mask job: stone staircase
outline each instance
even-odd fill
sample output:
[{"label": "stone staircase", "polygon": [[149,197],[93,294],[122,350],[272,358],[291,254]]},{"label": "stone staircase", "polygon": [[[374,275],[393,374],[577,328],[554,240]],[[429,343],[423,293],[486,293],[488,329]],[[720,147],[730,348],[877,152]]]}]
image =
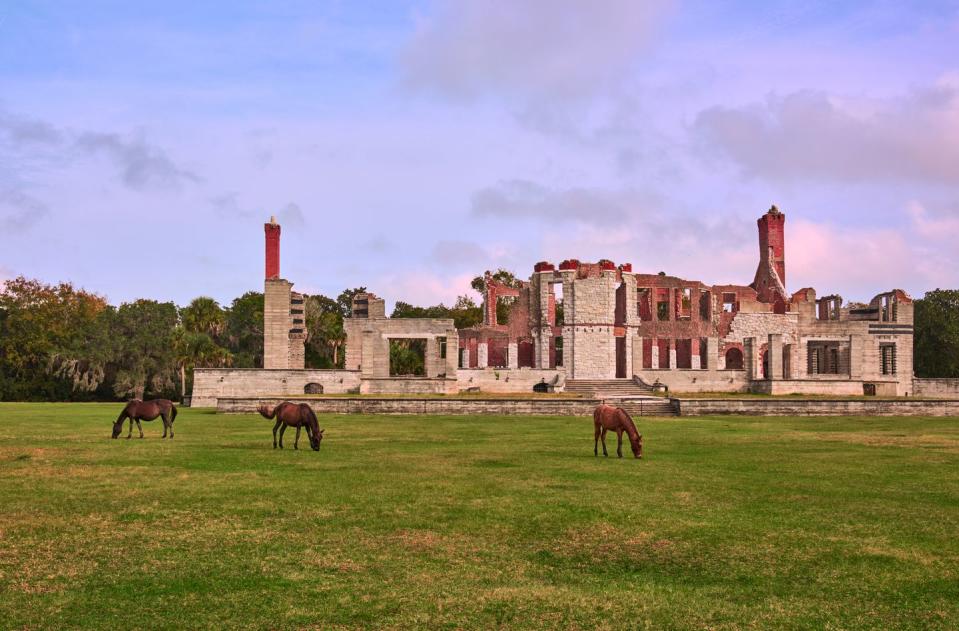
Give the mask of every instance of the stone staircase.
[{"label": "stone staircase", "polygon": [[589,398],[601,399],[606,403],[623,407],[634,417],[649,416],[676,416],[675,406],[669,399],[654,395],[652,387],[632,379],[578,379],[565,381],[565,391],[579,394],[584,397]]},{"label": "stone staircase", "polygon": [[632,417],[667,416],[677,416],[677,412],[674,404],[670,399],[661,397],[648,397],[650,398],[628,399],[624,399],[617,402],[611,401],[607,402],[611,404],[618,405],[626,410]]},{"label": "stone staircase", "polygon": [[576,393],[589,398],[611,399],[622,398],[652,396],[653,392],[651,387],[638,383],[631,379],[576,379],[565,381],[565,391]]}]

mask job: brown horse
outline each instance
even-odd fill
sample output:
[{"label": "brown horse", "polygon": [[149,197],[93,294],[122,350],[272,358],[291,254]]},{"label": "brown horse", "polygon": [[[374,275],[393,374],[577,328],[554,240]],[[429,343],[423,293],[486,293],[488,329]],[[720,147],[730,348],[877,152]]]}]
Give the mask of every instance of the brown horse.
[{"label": "brown horse", "polygon": [[294,443],[294,449],[298,449],[298,443],[301,428],[305,428],[313,451],[319,451],[324,430],[319,428],[317,418],[310,406],[305,403],[295,403],[284,401],[271,410],[267,405],[263,405],[258,408],[259,413],[266,419],[277,419],[273,429],[273,447],[277,449],[277,429],[280,429],[279,438],[279,449],[283,448],[283,435],[287,426],[296,427],[296,435]]},{"label": "brown horse", "polygon": [[123,422],[129,418],[129,430],[127,439],[131,438],[134,421],[139,429],[140,438],[144,437],[140,421],[151,421],[159,417],[163,419],[164,431],[162,438],[166,438],[169,429],[169,437],[173,439],[173,424],[177,414],[177,410],[175,406],[170,400],[160,399],[145,401],[134,399],[127,403],[113,425],[112,438],[117,439],[122,430]]},{"label": "brown horse", "polygon": [[609,430],[615,431],[618,437],[617,455],[622,459],[622,435],[624,431],[627,435],[635,458],[642,458],[642,435],[638,433],[635,425],[630,415],[622,408],[601,404],[594,411],[594,455],[598,457],[598,442],[602,439],[603,452],[604,456],[608,456],[605,440],[606,434]]}]

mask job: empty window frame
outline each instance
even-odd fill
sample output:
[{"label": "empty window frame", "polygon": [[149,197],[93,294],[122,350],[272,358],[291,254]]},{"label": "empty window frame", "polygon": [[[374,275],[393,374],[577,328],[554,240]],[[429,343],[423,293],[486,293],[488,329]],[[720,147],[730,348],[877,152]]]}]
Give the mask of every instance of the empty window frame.
[{"label": "empty window frame", "polygon": [[896,343],[882,343],[880,346],[880,364],[881,374],[886,375],[896,375]]},{"label": "empty window frame", "polygon": [[444,360],[447,356],[447,338],[445,336],[437,338],[439,357]]},{"label": "empty window frame", "polygon": [[563,354],[564,344],[562,335],[555,338],[555,367],[562,367],[564,359]]},{"label": "empty window frame", "polygon": [[737,309],[736,308],[737,301],[736,300],[736,293],[729,293],[723,292],[723,312],[728,313],[735,313]]},{"label": "empty window frame", "polygon": [[637,288],[637,315],[641,321],[653,321],[651,299],[652,293],[650,288]]},{"label": "empty window frame", "polygon": [[677,319],[682,320],[687,320],[691,318],[692,302],[692,289],[688,288],[677,288],[674,292],[677,315]]},{"label": "empty window frame", "polygon": [[699,305],[699,314],[700,320],[707,321],[711,319],[711,292],[704,290],[700,290]]},{"label": "empty window frame", "polygon": [[657,297],[656,301],[657,319],[660,321],[670,321],[669,294],[669,288],[661,288],[656,290]]}]

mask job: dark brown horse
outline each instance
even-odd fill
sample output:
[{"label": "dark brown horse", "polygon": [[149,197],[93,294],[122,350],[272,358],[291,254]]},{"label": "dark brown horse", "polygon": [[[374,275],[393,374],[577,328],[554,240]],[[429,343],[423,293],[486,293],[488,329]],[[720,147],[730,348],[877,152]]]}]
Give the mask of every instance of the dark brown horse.
[{"label": "dark brown horse", "polygon": [[135,399],[128,402],[113,425],[112,438],[116,439],[121,432],[124,421],[129,419],[129,430],[127,438],[131,438],[134,421],[139,429],[140,438],[144,437],[140,421],[152,421],[159,417],[162,418],[164,427],[163,438],[167,438],[167,433],[169,429],[169,437],[173,439],[173,424],[177,414],[177,410],[175,406],[170,400],[160,399],[145,401]]},{"label": "dark brown horse", "polygon": [[626,433],[630,441],[631,447],[635,458],[642,458],[642,437],[639,433],[630,415],[622,408],[601,404],[594,411],[594,455],[598,456],[598,442],[602,439],[603,452],[604,456],[608,456],[605,440],[606,434],[609,430],[615,431],[618,437],[617,455],[622,459],[622,433]]},{"label": "dark brown horse", "polygon": [[273,447],[277,449],[277,432],[279,428],[279,449],[283,448],[283,435],[287,426],[296,427],[296,435],[294,443],[294,449],[298,449],[298,443],[301,428],[305,428],[313,451],[319,451],[324,430],[319,428],[317,418],[310,406],[305,403],[294,403],[286,401],[279,404],[271,410],[268,405],[263,405],[258,408],[259,413],[264,417],[271,420],[275,418],[276,422],[273,429]]}]

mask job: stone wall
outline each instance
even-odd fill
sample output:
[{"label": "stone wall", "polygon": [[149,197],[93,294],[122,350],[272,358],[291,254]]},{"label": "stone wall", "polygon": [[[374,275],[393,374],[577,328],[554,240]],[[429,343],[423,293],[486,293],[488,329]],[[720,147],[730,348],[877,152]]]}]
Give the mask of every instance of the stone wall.
[{"label": "stone wall", "polygon": [[370,378],[363,376],[360,382],[360,392],[366,394],[455,394],[457,390],[457,380],[452,378],[420,378],[398,377]]},{"label": "stone wall", "polygon": [[565,386],[565,374],[560,370],[538,369],[522,369],[508,370],[487,368],[489,369],[458,369],[456,382],[458,391],[464,391],[474,388],[478,388],[480,392],[499,393],[531,393],[534,385],[544,382],[553,387],[554,391],[563,391]]},{"label": "stone wall", "polygon": [[703,370],[633,370],[634,374],[650,385],[658,381],[667,386],[671,392],[740,392],[745,393],[750,391],[750,383],[746,376],[746,370],[715,370],[711,369]]},{"label": "stone wall", "polygon": [[959,398],[959,379],[929,379],[917,378],[913,380],[913,390],[915,396],[950,398]]},{"label": "stone wall", "polygon": [[959,416],[959,400],[909,400],[847,399],[843,400],[763,399],[675,399],[679,416],[726,415],[788,416]]},{"label": "stone wall", "polygon": [[[451,399],[434,398],[411,399],[343,398],[315,398],[301,399],[311,406],[318,415],[327,414],[434,414],[478,416],[482,415],[567,416],[592,417],[593,411],[600,401],[591,399]],[[279,398],[238,397],[234,398],[220,398],[217,407],[217,413],[252,413],[262,404],[275,405],[283,400]]]},{"label": "stone wall", "polygon": [[211,407],[217,405],[217,399],[221,397],[280,396],[304,395],[307,384],[320,384],[324,393],[340,393],[357,392],[360,386],[360,375],[358,371],[332,370],[234,369],[197,368],[194,373],[194,380],[191,405],[195,407]]}]

